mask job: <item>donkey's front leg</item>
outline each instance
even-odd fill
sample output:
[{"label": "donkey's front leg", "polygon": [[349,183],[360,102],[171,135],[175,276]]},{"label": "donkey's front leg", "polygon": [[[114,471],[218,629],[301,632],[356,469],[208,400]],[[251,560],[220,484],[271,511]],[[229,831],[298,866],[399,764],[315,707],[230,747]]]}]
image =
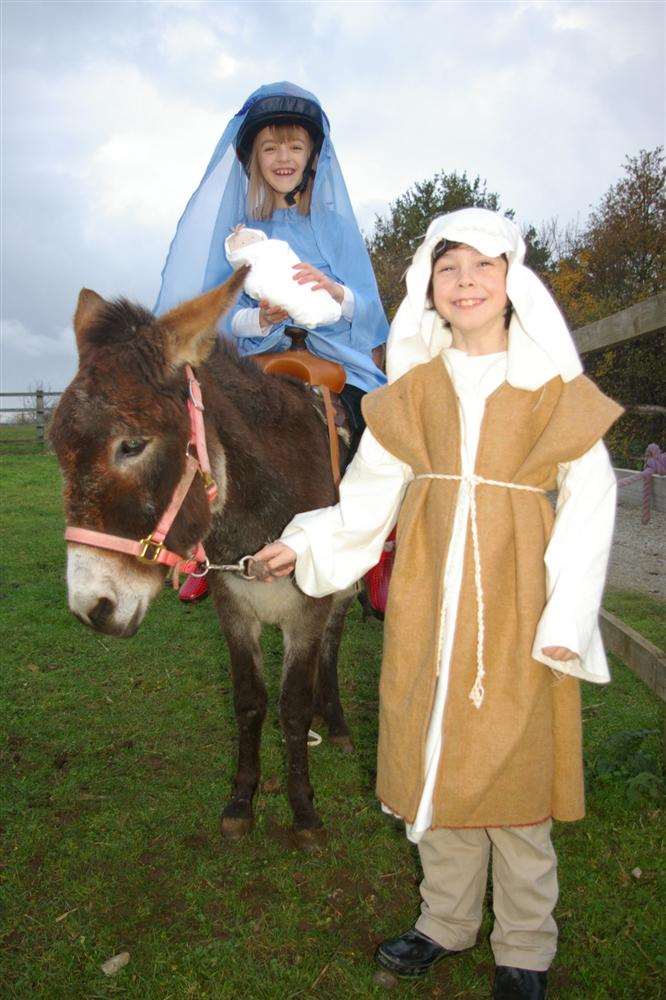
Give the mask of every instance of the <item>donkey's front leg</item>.
[{"label": "donkey's front leg", "polygon": [[240,613],[232,623],[221,614],[223,628],[229,649],[234,693],[234,706],[238,729],[238,764],[231,799],[222,812],[221,825],[222,834],[232,839],[238,839],[251,829],[253,822],[253,798],[260,778],[260,746],[262,725],[266,714],[267,694],[261,671],[262,661],[259,641],[261,629],[259,621],[253,616]]},{"label": "donkey's front leg", "polygon": [[281,725],[286,743],[288,771],[287,790],[294,817],[294,828],[299,843],[304,847],[320,839],[315,832],[321,830],[322,824],[313,803],[314,793],[309,777],[307,738],[313,715],[313,699],[322,629],[328,616],[328,609],[315,606],[320,603],[308,600],[308,605],[302,609],[303,613],[299,624],[283,628],[285,650],[283,679],[279,705]]}]

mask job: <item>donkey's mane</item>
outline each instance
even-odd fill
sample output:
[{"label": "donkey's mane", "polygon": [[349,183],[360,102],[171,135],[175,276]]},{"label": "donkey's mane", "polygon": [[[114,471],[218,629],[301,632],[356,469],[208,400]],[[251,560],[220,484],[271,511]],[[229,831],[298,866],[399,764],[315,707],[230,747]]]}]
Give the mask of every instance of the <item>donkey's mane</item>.
[{"label": "donkey's mane", "polygon": [[86,334],[86,338],[89,343],[99,346],[126,342],[135,338],[138,329],[152,324],[156,321],[152,313],[143,307],[124,298],[120,298],[104,304],[99,311]]},{"label": "donkey's mane", "polygon": [[278,425],[301,414],[311,406],[311,398],[305,384],[299,380],[291,377],[266,375],[250,357],[241,355],[234,343],[219,339],[207,363],[209,370],[226,395],[232,400],[240,412],[251,422],[259,421],[259,425]]}]

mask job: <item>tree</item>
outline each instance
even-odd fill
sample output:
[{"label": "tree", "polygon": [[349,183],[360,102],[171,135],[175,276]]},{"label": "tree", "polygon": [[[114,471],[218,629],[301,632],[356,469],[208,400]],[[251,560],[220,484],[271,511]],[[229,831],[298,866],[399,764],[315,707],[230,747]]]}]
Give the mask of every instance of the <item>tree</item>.
[{"label": "tree", "polygon": [[609,315],[642,299],[653,295],[666,284],[666,171],[663,146],[651,151],[641,150],[638,155],[625,157],[624,176],[606,192],[591,213],[584,227],[570,226],[561,231],[554,219],[539,230],[540,237],[551,249],[554,262],[547,278],[572,328]]},{"label": "tree", "polygon": [[[584,236],[587,250],[586,270],[590,292],[599,302],[598,316],[607,315],[657,293],[666,283],[666,169],[663,146],[650,151],[640,150],[637,156],[626,156],[622,178],[608,190],[590,216]],[[663,401],[663,388],[666,383],[666,345],[664,335],[659,333],[594,353],[586,358],[588,371],[607,393],[629,407],[644,404],[653,405]],[[666,427],[663,415],[642,415],[630,410],[611,432],[607,441],[617,461],[628,465],[639,461],[651,440],[663,445]]]},{"label": "tree", "polygon": [[587,269],[592,291],[610,313],[654,294],[666,283],[666,166],[664,160],[664,148],[660,146],[651,151],[641,150],[637,156],[625,158],[624,175],[616,184],[611,186],[589,218],[585,238],[589,254]]},{"label": "tree", "polygon": [[500,211],[499,194],[487,191],[487,184],[478,176],[471,180],[466,173],[441,171],[429,179],[416,183],[390,205],[388,215],[383,218],[377,215],[374,233],[367,242],[381,297],[390,320],[393,316],[405,292],[403,277],[415,250],[434,217],[466,207],[479,207]]},{"label": "tree", "polygon": [[530,224],[523,232],[523,237],[526,243],[526,249],[525,264],[539,275],[543,279],[547,280],[553,264],[552,250],[548,242],[534,226]]},{"label": "tree", "polygon": [[[622,178],[608,189],[592,212],[582,230],[562,235],[552,223],[542,234],[559,255],[547,279],[572,329],[609,315],[657,293],[666,283],[666,171],[663,146],[625,158]],[[666,354],[663,334],[655,334],[586,355],[585,367],[606,393],[628,406],[652,405],[661,401],[666,380]],[[645,416],[630,412],[609,432],[608,441],[616,463],[629,464],[638,460],[650,441],[664,441],[664,416]]]}]

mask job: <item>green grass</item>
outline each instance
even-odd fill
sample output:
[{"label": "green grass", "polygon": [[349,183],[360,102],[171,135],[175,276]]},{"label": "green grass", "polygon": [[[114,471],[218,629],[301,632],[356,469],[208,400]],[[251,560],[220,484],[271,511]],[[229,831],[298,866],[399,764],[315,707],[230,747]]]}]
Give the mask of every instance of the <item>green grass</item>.
[{"label": "green grass", "polygon": [[631,625],[638,632],[661,649],[666,649],[666,605],[658,600],[638,592],[630,591],[611,591],[606,594],[604,603],[607,610]]},{"label": "green grass", "polygon": [[15,456],[27,454],[40,455],[44,453],[44,447],[37,440],[35,424],[18,424],[0,423],[0,456],[11,455]]},{"label": "green grass", "polygon": [[[373,793],[381,627],[353,613],[340,656],[343,700],[358,750],[345,758],[325,742],[310,755],[318,805],[330,836],[319,856],[295,851],[288,834],[290,815],[283,793],[260,791],[255,831],[235,846],[218,836],[218,816],[234,770],[235,736],[227,655],[209,603],[187,609],[165,590],[136,637],[123,642],[96,635],[77,624],[66,610],[59,476],[49,456],[27,455],[3,459],[3,593],[2,740],[4,865],[2,971],[3,995],[20,1000],[98,998],[278,998],[379,997],[370,956],[377,940],[410,927],[418,912],[418,861],[404,834],[378,810]],[[613,662],[613,685],[584,689],[589,816],[583,823],[556,826],[561,895],[556,914],[562,937],[551,979],[553,1000],[655,1000],[663,974],[663,868],[659,860],[663,816],[655,785],[661,764],[661,704],[628,670]],[[493,968],[487,916],[478,947],[418,983],[400,983],[393,992],[400,998],[434,997],[482,1000]],[[262,749],[264,778],[282,781],[284,760],[275,711],[280,663],[280,635],[267,629],[264,645],[271,704]],[[659,605],[626,594],[609,596],[608,606],[647,634]],[[112,979],[101,974],[100,963],[122,949],[131,952],[130,964]]]}]

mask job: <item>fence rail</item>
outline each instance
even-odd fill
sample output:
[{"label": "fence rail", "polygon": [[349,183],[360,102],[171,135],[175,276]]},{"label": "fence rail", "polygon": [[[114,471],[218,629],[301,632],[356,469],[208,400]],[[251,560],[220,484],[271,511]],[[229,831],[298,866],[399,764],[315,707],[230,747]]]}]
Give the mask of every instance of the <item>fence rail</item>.
[{"label": "fence rail", "polygon": [[45,404],[45,399],[61,397],[62,391],[45,391],[39,388],[33,391],[7,392],[0,392],[0,398],[15,398],[20,397],[24,399],[34,396],[35,400],[35,405],[24,405],[20,407],[0,407],[0,414],[17,414],[21,413],[34,414],[35,418],[34,423],[37,443],[43,446],[45,439],[45,431],[47,410]]},{"label": "fence rail", "polygon": [[573,335],[578,351],[582,354],[660,331],[666,327],[666,289],[651,297],[602,319],[586,325],[574,331]]}]

